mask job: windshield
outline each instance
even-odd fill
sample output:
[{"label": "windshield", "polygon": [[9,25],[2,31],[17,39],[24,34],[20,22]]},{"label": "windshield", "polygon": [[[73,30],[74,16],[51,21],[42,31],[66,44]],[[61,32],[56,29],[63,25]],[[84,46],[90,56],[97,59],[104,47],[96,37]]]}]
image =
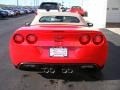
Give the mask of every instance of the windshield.
[{"label": "windshield", "polygon": [[44,16],[40,18],[39,22],[58,22],[71,23],[79,23],[80,21],[77,17],[71,16]]}]

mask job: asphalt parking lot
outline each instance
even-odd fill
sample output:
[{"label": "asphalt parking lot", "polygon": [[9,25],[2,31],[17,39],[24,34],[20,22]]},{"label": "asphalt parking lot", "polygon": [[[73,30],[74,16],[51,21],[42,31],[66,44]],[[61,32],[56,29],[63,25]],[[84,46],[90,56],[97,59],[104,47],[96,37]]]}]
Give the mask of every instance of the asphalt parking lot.
[{"label": "asphalt parking lot", "polygon": [[34,17],[34,15],[33,14],[29,14],[21,17],[15,18],[16,17],[10,18],[8,18],[0,20],[0,90],[120,90],[120,48],[120,35],[111,31],[110,31],[107,29],[101,29],[101,30],[105,35],[107,38],[109,45],[109,53],[107,62],[105,67],[102,71],[102,72],[97,73],[89,72],[83,72],[77,73],[74,75],[69,75],[61,76],[61,75],[49,77],[47,76],[41,76],[39,73],[35,72],[29,72],[17,70],[14,68],[10,61],[9,52],[9,41],[10,37],[15,30],[21,26],[25,24],[25,22],[31,22]]}]

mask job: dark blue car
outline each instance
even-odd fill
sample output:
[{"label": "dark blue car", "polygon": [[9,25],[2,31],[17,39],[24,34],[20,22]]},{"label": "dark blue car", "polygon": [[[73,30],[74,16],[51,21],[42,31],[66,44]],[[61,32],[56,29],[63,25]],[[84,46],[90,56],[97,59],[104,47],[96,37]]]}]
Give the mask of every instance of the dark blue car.
[{"label": "dark blue car", "polygon": [[0,8],[0,18],[3,18],[8,16],[8,12],[7,12]]}]

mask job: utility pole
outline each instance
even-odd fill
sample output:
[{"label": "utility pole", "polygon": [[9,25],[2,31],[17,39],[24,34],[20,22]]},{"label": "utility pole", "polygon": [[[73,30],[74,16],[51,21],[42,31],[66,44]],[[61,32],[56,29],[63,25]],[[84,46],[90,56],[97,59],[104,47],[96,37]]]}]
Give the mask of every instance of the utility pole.
[{"label": "utility pole", "polygon": [[34,1],[34,8],[35,6],[35,0]]},{"label": "utility pole", "polygon": [[36,6],[39,6],[39,0],[35,1],[37,2]]},{"label": "utility pole", "polygon": [[35,0],[35,8],[37,5],[37,0]]},{"label": "utility pole", "polygon": [[19,5],[19,0],[17,0],[17,8]]},{"label": "utility pole", "polygon": [[35,7],[39,5],[39,0],[34,0],[34,7]]}]

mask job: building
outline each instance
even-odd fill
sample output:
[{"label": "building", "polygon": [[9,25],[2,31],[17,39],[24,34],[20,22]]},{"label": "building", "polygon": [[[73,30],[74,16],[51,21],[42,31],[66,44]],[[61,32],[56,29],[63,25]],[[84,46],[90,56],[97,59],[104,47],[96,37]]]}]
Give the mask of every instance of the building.
[{"label": "building", "polygon": [[110,23],[120,23],[120,0],[108,0],[107,3],[107,22]]},{"label": "building", "polygon": [[106,27],[106,23],[118,23],[119,25],[120,21],[120,0],[82,0],[83,2],[83,8],[87,10],[88,12],[88,17],[89,21],[93,23],[94,25],[94,27],[102,28]]}]

